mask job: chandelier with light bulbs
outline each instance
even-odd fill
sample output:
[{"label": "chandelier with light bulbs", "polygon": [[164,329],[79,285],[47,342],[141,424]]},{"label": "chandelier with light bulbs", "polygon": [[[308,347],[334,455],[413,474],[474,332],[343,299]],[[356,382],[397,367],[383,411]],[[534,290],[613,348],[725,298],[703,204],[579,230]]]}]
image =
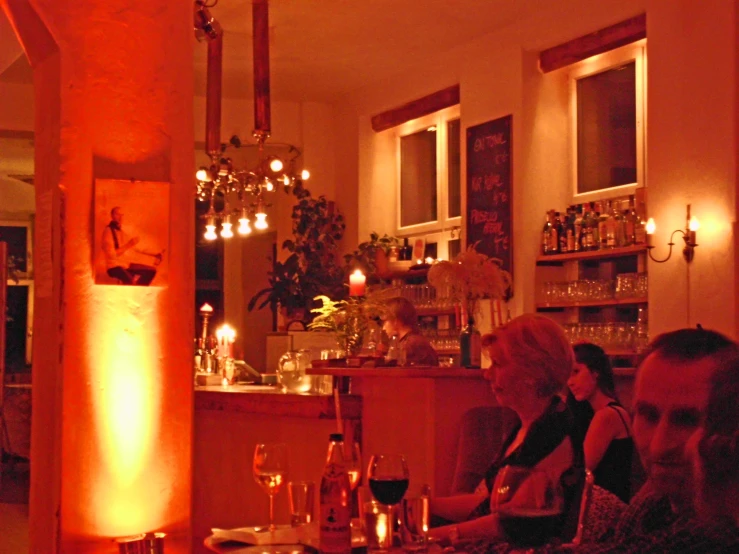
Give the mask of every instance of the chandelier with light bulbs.
[{"label": "chandelier with light bulbs", "polygon": [[[204,0],[196,0],[194,6],[195,33],[197,38],[208,42],[206,107],[206,152],[211,159],[210,167],[200,167],[196,172],[198,200],[209,202],[209,209],[204,216],[206,231],[204,236],[208,241],[217,239],[216,229],[220,221],[220,237],[225,238],[234,237],[233,224],[238,219],[237,232],[243,236],[250,234],[252,220],[255,229],[263,230],[268,228],[266,209],[269,205],[266,200],[266,194],[272,193],[279,187],[289,187],[309,178],[309,172],[305,169],[299,172],[296,163],[301,153],[296,147],[289,145],[286,160],[268,152],[265,143],[270,135],[268,8],[267,0],[252,0],[253,24],[254,106],[256,145],[243,145],[237,136],[232,137],[229,144],[220,144],[222,57],[222,29],[208,9],[214,6],[217,0],[209,3]],[[226,154],[228,147],[257,146],[257,163],[252,167],[238,169]],[[222,198],[223,206],[221,210],[216,209],[216,197]]]}]

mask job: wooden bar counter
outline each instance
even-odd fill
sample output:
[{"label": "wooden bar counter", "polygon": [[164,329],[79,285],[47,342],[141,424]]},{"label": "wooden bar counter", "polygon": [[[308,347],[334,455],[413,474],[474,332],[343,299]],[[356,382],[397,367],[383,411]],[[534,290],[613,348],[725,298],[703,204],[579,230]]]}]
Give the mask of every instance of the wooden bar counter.
[{"label": "wooden bar counter", "polygon": [[[193,471],[193,553],[206,552],[203,542],[212,527],[229,528],[268,523],[269,505],[268,496],[255,482],[252,475],[252,462],[255,444],[266,442],[283,442],[288,444],[290,460],[288,480],[313,480],[318,484],[324,467],[329,434],[337,430],[333,397],[308,394],[285,394],[275,387],[235,385],[195,387],[195,405]],[[345,435],[361,438],[362,399],[354,395],[341,395],[341,404]],[[275,498],[276,523],[289,523],[287,488],[286,484]]]},{"label": "wooden bar counter", "polygon": [[457,368],[314,368],[307,370],[309,374],[351,377],[351,392],[362,397],[362,447],[366,465],[372,453],[400,453],[405,455],[409,465],[410,479],[409,494],[416,494],[423,484],[431,484],[436,495],[449,494],[456,468],[460,426],[464,414],[472,408],[496,405],[489,382],[484,379],[482,370]]}]

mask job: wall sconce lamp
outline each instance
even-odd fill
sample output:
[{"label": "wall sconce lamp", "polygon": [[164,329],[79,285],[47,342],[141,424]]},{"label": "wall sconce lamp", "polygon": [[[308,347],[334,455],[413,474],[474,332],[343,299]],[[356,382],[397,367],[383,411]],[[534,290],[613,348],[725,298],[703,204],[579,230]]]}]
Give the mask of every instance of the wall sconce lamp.
[{"label": "wall sconce lamp", "polygon": [[670,259],[672,253],[672,249],[675,244],[673,241],[675,233],[681,233],[685,244],[682,254],[685,261],[689,263],[693,260],[694,254],[694,250],[698,245],[696,241],[696,233],[700,226],[697,217],[691,215],[691,207],[689,203],[687,206],[686,228],[673,231],[670,238],[670,242],[668,242],[669,250],[667,257],[661,260],[657,259],[652,256],[652,251],[654,247],[652,243],[652,236],[657,228],[653,218],[649,218],[646,227],[646,237],[648,253],[650,259],[657,263],[663,263]]}]

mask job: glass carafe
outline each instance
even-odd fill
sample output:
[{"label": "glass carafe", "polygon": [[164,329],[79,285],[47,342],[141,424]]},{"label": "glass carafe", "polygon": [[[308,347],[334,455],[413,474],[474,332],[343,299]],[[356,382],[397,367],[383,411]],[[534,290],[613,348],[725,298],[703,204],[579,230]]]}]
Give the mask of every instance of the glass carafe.
[{"label": "glass carafe", "polygon": [[304,393],[310,391],[312,383],[312,378],[305,373],[310,364],[310,350],[293,350],[285,353],[279,360],[277,373],[279,382],[285,392],[292,393]]}]

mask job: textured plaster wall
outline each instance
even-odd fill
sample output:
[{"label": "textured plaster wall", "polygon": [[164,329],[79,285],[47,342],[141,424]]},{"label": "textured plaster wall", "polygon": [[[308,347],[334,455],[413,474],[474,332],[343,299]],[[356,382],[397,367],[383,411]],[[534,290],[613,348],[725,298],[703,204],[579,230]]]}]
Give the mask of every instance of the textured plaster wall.
[{"label": "textured plaster wall", "polygon": [[667,263],[649,265],[650,330],[652,334],[683,326],[699,324],[736,336],[736,264],[733,225],[736,220],[737,152],[737,106],[736,87],[737,15],[735,2],[711,2],[697,3],[686,0],[653,0],[648,3],[648,135],[647,158],[648,202],[650,214],[658,222],[655,255],[664,258],[670,231],[685,227],[685,205],[691,202],[693,213],[700,218],[699,245],[693,262],[689,267],[680,256],[681,239],[677,237],[678,249]]},{"label": "textured plaster wall", "polygon": [[[170,531],[167,551],[189,552],[192,399],[192,374],[175,370],[191,366],[192,318],[183,316],[183,306],[191,306],[193,293],[192,112],[192,13],[189,4],[166,2],[143,3],[126,0],[95,1],[3,0],[33,64],[36,101],[37,234],[36,253],[45,247],[51,259],[47,274],[37,272],[36,338],[34,356],[34,402],[33,457],[31,503],[31,552],[108,552],[112,537],[159,529]],[[93,285],[91,265],[93,241],[93,183],[96,178],[170,181],[170,225],[169,258],[170,278],[168,287],[153,289]],[[39,41],[35,9],[53,37],[51,46]],[[128,210],[147,209],[143,206],[128,206]]]}]

